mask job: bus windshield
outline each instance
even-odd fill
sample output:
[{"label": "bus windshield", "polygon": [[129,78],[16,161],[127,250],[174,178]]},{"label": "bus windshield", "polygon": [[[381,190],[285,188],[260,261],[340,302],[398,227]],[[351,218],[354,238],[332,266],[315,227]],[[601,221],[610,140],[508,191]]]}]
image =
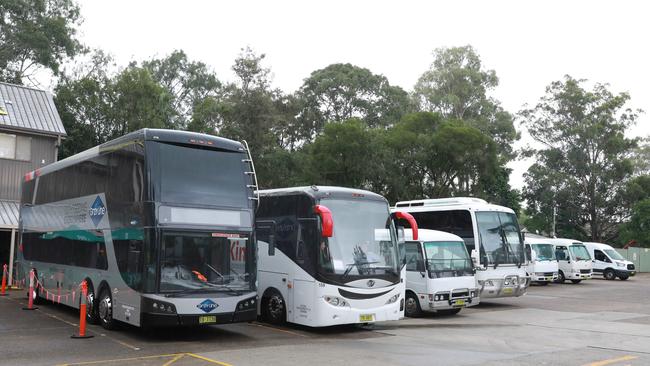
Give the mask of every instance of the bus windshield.
[{"label": "bus windshield", "polygon": [[540,261],[548,261],[555,260],[553,245],[551,244],[532,244],[532,248],[535,252],[537,256],[537,260]]},{"label": "bus windshield", "polygon": [[481,261],[490,265],[513,264],[522,264],[524,251],[519,228],[515,214],[505,212],[487,211],[476,212],[476,216],[479,232],[479,240],[481,244]]},{"label": "bus windshield", "polygon": [[466,249],[464,242],[453,242],[425,242],[424,246],[427,264],[427,268],[432,278],[441,277],[452,277],[462,275],[472,275],[472,264]]},{"label": "bus windshield", "polygon": [[252,265],[246,263],[249,252],[250,241],[248,237],[238,234],[215,233],[175,232],[163,233],[161,258],[160,287],[161,292],[175,292],[191,290],[205,290],[205,292],[232,291],[250,291],[253,287]]},{"label": "bus windshield", "polygon": [[328,199],[322,199],[321,203],[331,210],[334,224],[333,236],[320,243],[319,266],[323,272],[343,275],[342,282],[346,282],[354,276],[372,277],[378,275],[389,275],[392,280],[399,280],[397,243],[388,206],[385,202],[377,201]]},{"label": "bus windshield", "polygon": [[591,258],[586,247],[582,244],[574,244],[569,246],[569,250],[576,261],[587,261],[591,260]]},{"label": "bus windshield", "polygon": [[245,178],[242,160],[246,158],[243,153],[192,147],[159,142],[154,144],[158,150],[156,167],[152,167],[152,171],[156,172],[159,176],[160,188],[160,197],[155,200],[167,203],[177,203],[185,205],[204,205],[234,207],[249,207]]}]

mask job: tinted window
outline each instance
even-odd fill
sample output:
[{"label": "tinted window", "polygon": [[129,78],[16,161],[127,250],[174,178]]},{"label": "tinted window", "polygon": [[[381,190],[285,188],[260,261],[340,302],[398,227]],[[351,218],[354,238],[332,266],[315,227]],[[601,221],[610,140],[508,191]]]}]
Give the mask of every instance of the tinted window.
[{"label": "tinted window", "polygon": [[570,258],[568,250],[566,246],[557,246],[555,250],[556,258],[558,260],[567,260],[567,262]]},{"label": "tinted window", "polygon": [[65,231],[42,233],[25,233],[22,240],[23,254],[26,260],[30,260],[89,268],[107,269],[106,250],[103,236],[101,232],[78,230],[76,231]]},{"label": "tinted window", "polygon": [[599,250],[594,250],[594,254],[595,260],[603,262],[610,262],[609,258],[602,252]]},{"label": "tinted window", "polygon": [[[412,216],[416,219],[419,228],[443,231],[451,233],[460,236],[464,240],[468,251],[470,252],[475,248],[473,227],[470,212],[466,210],[453,210],[449,211],[415,212],[410,212]],[[409,229],[411,227],[406,220],[400,220],[399,224]]]},{"label": "tinted window", "polygon": [[242,153],[199,148],[195,148],[163,143],[154,144],[158,151],[154,170],[158,171],[161,192],[159,200],[163,202],[173,203],[207,205],[231,207],[249,207],[248,192],[251,191],[245,187],[249,180],[245,177],[243,160],[247,157]]}]

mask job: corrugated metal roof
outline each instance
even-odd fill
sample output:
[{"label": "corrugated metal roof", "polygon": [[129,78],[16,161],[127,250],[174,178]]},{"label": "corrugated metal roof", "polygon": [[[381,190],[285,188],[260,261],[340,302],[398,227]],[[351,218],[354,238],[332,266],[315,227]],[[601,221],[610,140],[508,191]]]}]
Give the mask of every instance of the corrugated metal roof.
[{"label": "corrugated metal roof", "polygon": [[0,128],[4,126],[19,130],[30,130],[48,134],[65,136],[66,134],[63,124],[57,111],[51,94],[45,91],[18,85],[5,83],[0,82],[0,110],[6,111],[6,114],[0,112]]},{"label": "corrugated metal roof", "polygon": [[10,201],[0,200],[0,228],[17,228],[19,219],[19,203],[14,201]]}]

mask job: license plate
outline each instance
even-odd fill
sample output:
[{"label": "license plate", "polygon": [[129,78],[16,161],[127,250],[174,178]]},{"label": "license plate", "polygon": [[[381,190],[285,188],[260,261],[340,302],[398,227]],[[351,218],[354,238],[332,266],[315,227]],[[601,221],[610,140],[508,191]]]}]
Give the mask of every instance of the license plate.
[{"label": "license plate", "polygon": [[359,321],[362,322],[373,322],[375,318],[375,315],[373,314],[361,314],[359,317]]},{"label": "license plate", "polygon": [[463,299],[459,299],[461,300],[455,300],[452,306],[462,307],[466,305],[466,301]]},{"label": "license plate", "polygon": [[505,294],[511,294],[513,293],[513,289],[511,288],[505,288],[501,291]]},{"label": "license plate", "polygon": [[199,324],[211,324],[216,323],[216,316],[200,316],[199,319]]},{"label": "license plate", "polygon": [[553,277],[546,277],[547,282],[548,281],[552,281],[553,279]]}]

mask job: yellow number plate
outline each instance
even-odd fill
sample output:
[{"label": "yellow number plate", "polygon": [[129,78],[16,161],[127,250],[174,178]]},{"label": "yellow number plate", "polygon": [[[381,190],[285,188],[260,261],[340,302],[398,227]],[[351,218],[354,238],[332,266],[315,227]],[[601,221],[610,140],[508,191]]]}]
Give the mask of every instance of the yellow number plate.
[{"label": "yellow number plate", "polygon": [[216,316],[200,316],[199,319],[199,324],[209,324],[216,323]]},{"label": "yellow number plate", "polygon": [[460,300],[455,300],[453,306],[456,306],[461,307],[466,305],[466,301],[462,299]]},{"label": "yellow number plate", "polygon": [[511,294],[513,293],[513,289],[511,288],[504,288],[502,292],[505,294]]},{"label": "yellow number plate", "polygon": [[361,314],[359,317],[359,321],[362,322],[373,322],[375,318],[375,315],[373,314]]}]

